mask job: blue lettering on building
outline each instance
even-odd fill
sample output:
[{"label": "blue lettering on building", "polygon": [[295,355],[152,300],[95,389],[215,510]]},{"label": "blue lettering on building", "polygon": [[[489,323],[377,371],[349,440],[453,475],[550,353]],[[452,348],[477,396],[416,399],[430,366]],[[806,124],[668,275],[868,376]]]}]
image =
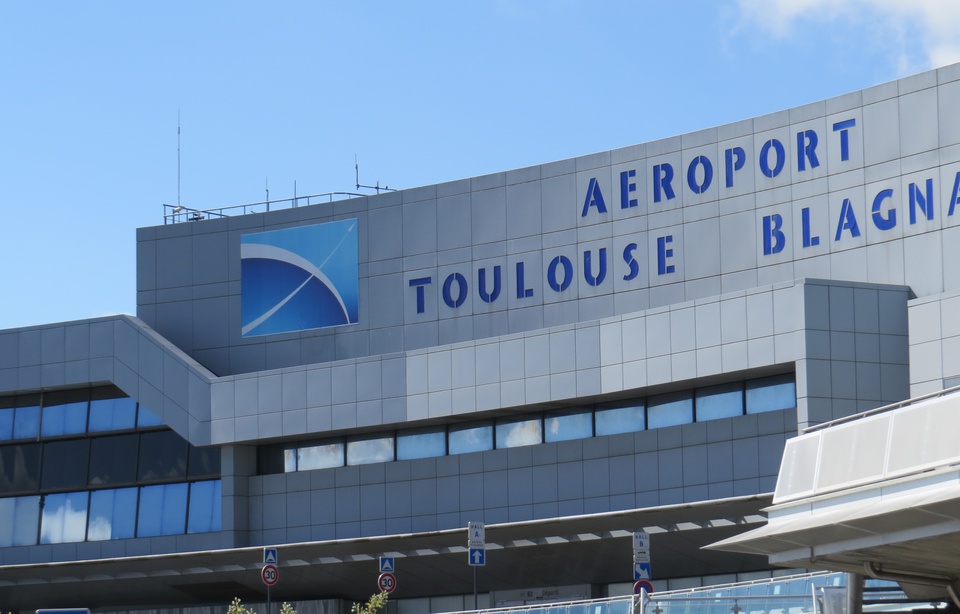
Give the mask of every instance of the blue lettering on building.
[{"label": "blue lettering on building", "polygon": [[[814,223],[819,229],[834,224],[833,241],[838,242],[863,235],[855,206],[869,205],[867,219],[880,231],[893,230],[906,213],[911,225],[936,219],[935,177],[928,177],[908,184],[904,194],[898,195],[895,188],[884,188],[867,197],[866,203],[856,203],[853,197],[843,197],[837,216],[832,221],[825,206],[806,206],[799,209],[796,231],[791,229],[782,213],[771,213],[760,218],[760,250],[764,256],[781,254],[795,231],[804,250],[821,246],[821,237],[814,233]],[[515,296],[518,301],[534,300],[541,286],[558,293],[569,291],[578,275],[591,287],[604,287],[612,273],[631,285],[627,288],[640,288],[647,281],[638,252],[642,243],[627,238],[618,263],[609,262],[608,247],[580,250],[579,258],[561,254],[551,259],[539,280],[529,280],[524,260],[515,262]],[[463,308],[471,291],[469,279],[476,279],[476,293],[483,303],[493,304],[500,301],[506,279],[501,265],[477,268],[474,277],[459,271],[447,274],[436,299],[451,309]],[[652,185],[648,197],[654,204],[677,200],[674,167],[670,162],[652,160],[649,166]],[[795,131],[796,173],[806,173],[821,166],[820,136],[814,129]],[[765,141],[753,159],[761,173],[768,178],[776,178],[786,168],[788,153],[781,139],[771,138]],[[695,155],[686,166],[685,180],[691,195],[704,194],[714,188],[715,165],[708,155]],[[674,234],[648,237],[656,241],[650,273],[662,276],[677,273]],[[723,186],[731,189],[752,156],[741,145],[723,148],[722,168]],[[591,177],[577,204],[581,217],[608,214],[606,196],[597,177]],[[640,208],[639,177],[641,167],[619,171],[619,211]],[[829,125],[843,163],[851,160],[854,145],[852,135],[857,127],[857,119],[847,118]],[[433,283],[433,275],[422,275],[407,280],[419,315],[426,312],[427,306],[426,291]],[[953,216],[960,201],[960,172],[955,172],[948,202],[944,204],[946,218]]]}]

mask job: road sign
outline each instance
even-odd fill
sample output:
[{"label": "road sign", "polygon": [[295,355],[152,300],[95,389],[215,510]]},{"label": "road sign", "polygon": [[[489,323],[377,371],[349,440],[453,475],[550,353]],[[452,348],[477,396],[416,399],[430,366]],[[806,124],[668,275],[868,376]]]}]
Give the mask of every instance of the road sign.
[{"label": "road sign", "polygon": [[265,565],[269,564],[278,565],[278,549],[274,547],[265,547],[263,550],[263,564]]},{"label": "road sign", "polygon": [[634,585],[634,594],[639,595],[641,594],[641,591],[646,592],[648,595],[653,593],[653,588],[652,584],[648,581],[644,580],[638,580]]},{"label": "road sign", "polygon": [[641,562],[650,563],[650,537],[648,533],[642,532],[633,532],[633,553],[634,562]]},{"label": "road sign", "polygon": [[395,570],[394,561],[394,557],[387,557],[381,556],[379,559],[381,573],[393,573]]},{"label": "road sign", "polygon": [[650,580],[652,577],[650,563],[638,562],[634,562],[634,579],[638,581],[641,580]]},{"label": "road sign", "polygon": [[381,591],[391,593],[396,589],[397,583],[395,575],[391,573],[381,573],[378,579],[378,586]]},{"label": "road sign", "polygon": [[273,586],[277,584],[279,579],[279,574],[278,567],[273,564],[267,564],[262,567],[261,576],[263,583],[268,586]]},{"label": "road sign", "polygon": [[470,547],[469,550],[468,561],[470,566],[485,566],[485,548],[478,548]]},{"label": "road sign", "polygon": [[468,523],[468,547],[481,549],[485,548],[485,527],[483,522],[472,521]]}]

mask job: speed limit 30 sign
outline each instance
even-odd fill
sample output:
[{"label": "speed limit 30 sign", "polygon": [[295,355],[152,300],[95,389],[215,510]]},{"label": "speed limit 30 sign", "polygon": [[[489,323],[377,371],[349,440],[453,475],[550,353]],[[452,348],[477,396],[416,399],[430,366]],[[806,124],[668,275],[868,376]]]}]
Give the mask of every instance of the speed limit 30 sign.
[{"label": "speed limit 30 sign", "polygon": [[397,583],[395,575],[392,573],[381,573],[378,578],[378,586],[381,591],[388,593],[392,593],[396,589]]},{"label": "speed limit 30 sign", "polygon": [[261,576],[263,583],[269,587],[276,585],[279,579],[279,574],[278,567],[273,564],[267,564],[262,567]]}]

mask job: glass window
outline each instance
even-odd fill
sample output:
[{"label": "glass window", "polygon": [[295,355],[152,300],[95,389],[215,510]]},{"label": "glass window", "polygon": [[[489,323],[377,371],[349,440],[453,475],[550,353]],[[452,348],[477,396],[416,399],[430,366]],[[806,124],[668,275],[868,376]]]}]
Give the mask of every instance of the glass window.
[{"label": "glass window", "polygon": [[84,488],[87,484],[89,445],[89,439],[77,439],[79,440],[56,441],[43,444],[41,478],[41,489]]},{"label": "glass window", "polygon": [[409,431],[399,433],[397,437],[397,460],[403,460],[444,456],[446,452],[446,431],[443,427],[434,429]]},{"label": "glass window", "polygon": [[41,434],[47,437],[82,433],[86,432],[88,404],[86,400],[47,406],[43,407]]},{"label": "glass window", "polygon": [[134,434],[91,438],[89,485],[96,486],[112,484],[116,485],[134,483],[137,477],[137,465],[139,436]]},{"label": "glass window", "polygon": [[135,521],[137,517],[137,501],[138,487],[103,490],[92,492],[89,511],[88,535],[87,540],[92,541],[129,538],[135,537]]},{"label": "glass window", "polygon": [[26,497],[6,498],[0,499],[0,547],[35,545],[37,541],[39,522],[40,496],[27,496]]},{"label": "glass window", "polygon": [[70,493],[54,494],[45,496],[41,519],[40,538],[40,544],[48,544],[78,542],[84,541],[86,533],[89,492]]},{"label": "glass window", "polygon": [[693,396],[691,390],[655,396],[648,399],[647,413],[648,425],[650,429],[660,428],[689,423],[693,422]]},{"label": "glass window", "polygon": [[336,467],[340,467],[344,465],[344,445],[342,441],[333,441],[331,442],[299,447],[297,451],[296,462],[296,470],[301,471]]},{"label": "glass window", "polygon": [[696,421],[705,421],[743,415],[743,386],[741,382],[701,388],[696,391]]},{"label": "glass window", "polygon": [[593,417],[591,412],[582,410],[570,413],[566,412],[547,415],[544,421],[544,431],[545,441],[550,442],[593,437]]},{"label": "glass window", "polygon": [[183,534],[186,526],[188,484],[184,483],[149,486],[141,487],[137,532],[137,537]]},{"label": "glass window", "polygon": [[504,420],[496,422],[496,448],[507,448],[538,444],[543,442],[542,427],[542,421],[538,418],[528,418],[519,420]]},{"label": "glass window", "polygon": [[615,406],[600,406],[595,413],[595,431],[597,436],[601,436],[645,430],[645,405],[640,401],[632,401],[627,404],[619,404]]},{"label": "glass window", "polygon": [[394,439],[391,435],[390,437],[385,437],[354,439],[349,439],[347,443],[347,465],[358,465],[392,461],[395,459],[394,446]]},{"label": "glass window", "polygon": [[40,410],[39,406],[27,406],[23,407],[16,407],[15,412],[13,434],[13,439],[35,439],[39,433],[40,415]]},{"label": "glass window", "polygon": [[[297,471],[297,458],[298,452],[296,448],[287,448],[283,450],[283,472],[293,472]],[[275,471],[270,473],[276,473]]]},{"label": "glass window", "polygon": [[41,444],[37,443],[10,445],[0,447],[0,493],[19,493],[34,492],[39,489],[40,477],[40,452]]},{"label": "glass window", "polygon": [[796,390],[794,378],[794,374],[787,374],[746,381],[746,399],[747,413],[752,414],[764,412],[796,408]]},{"label": "glass window", "polygon": [[493,450],[493,425],[489,423],[478,424],[474,423],[464,426],[450,426],[448,436],[449,454],[459,454],[489,450]]},{"label": "glass window", "polygon": [[161,420],[152,412],[142,405],[138,405],[138,412],[137,425],[140,427],[145,427],[162,426],[163,424]]},{"label": "glass window", "polygon": [[6,408],[4,409],[0,409],[0,440],[9,440],[13,438],[13,429],[15,408]]},{"label": "glass window", "polygon": [[[286,450],[278,446],[262,446],[258,448],[258,474],[263,475],[270,474],[283,473],[285,469]],[[292,449],[294,460],[294,467],[289,471],[295,471],[295,456],[296,450],[294,446]]]},{"label": "glass window", "polygon": [[92,432],[127,429],[135,428],[136,418],[136,401],[128,396],[119,398],[93,399],[90,403],[88,430]]},{"label": "glass window", "polygon": [[160,431],[140,434],[139,468],[138,479],[143,480],[160,480],[184,478],[186,474],[188,455],[188,443],[174,431]]},{"label": "glass window", "polygon": [[187,533],[215,532],[221,530],[221,480],[194,482],[190,487],[189,511]]},{"label": "glass window", "polygon": [[220,477],[220,455],[221,451],[218,447],[212,446],[199,447],[189,446],[189,454],[188,477]]}]

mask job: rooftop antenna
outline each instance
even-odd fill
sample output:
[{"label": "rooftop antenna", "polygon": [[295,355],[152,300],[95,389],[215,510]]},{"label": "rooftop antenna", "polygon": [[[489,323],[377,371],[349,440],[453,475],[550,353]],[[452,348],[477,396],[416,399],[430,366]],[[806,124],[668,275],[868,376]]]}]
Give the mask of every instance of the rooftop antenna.
[{"label": "rooftop antenna", "polygon": [[356,188],[358,189],[363,188],[376,190],[377,194],[379,194],[381,190],[390,191],[397,191],[396,189],[392,189],[385,185],[381,187],[378,179],[375,186],[365,185],[361,184],[359,178],[359,166],[356,154],[355,155]]},{"label": "rooftop antenna", "polygon": [[178,140],[177,161],[178,183],[177,205],[179,209],[181,206],[181,157],[180,153],[181,149],[180,136],[181,132],[180,117],[180,111],[178,108],[178,126],[177,130]]}]

